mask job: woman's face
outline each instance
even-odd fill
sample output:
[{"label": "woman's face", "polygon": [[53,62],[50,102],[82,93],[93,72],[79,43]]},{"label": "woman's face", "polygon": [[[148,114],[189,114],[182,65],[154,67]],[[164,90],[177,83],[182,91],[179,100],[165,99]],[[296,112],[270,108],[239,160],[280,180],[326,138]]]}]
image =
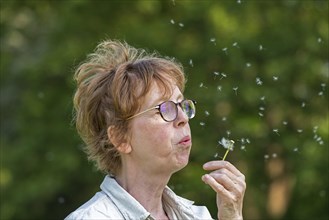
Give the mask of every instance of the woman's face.
[{"label": "woman's face", "polygon": [[[190,128],[188,122],[188,118],[178,105],[178,114],[176,119],[171,122],[164,121],[161,116],[158,109],[151,110],[134,118],[131,120],[130,141],[130,145],[132,150],[129,155],[131,161],[137,169],[144,169],[143,171],[159,174],[162,173],[167,174],[171,174],[183,168],[188,163],[191,146],[192,144]],[[158,85],[154,83],[149,93],[146,95],[145,100],[141,107],[141,111],[151,108],[160,104],[165,101],[169,101],[163,99],[163,92],[159,89]],[[176,103],[181,102],[184,98],[180,90],[176,85],[173,89],[173,93],[169,100],[170,100]]]}]

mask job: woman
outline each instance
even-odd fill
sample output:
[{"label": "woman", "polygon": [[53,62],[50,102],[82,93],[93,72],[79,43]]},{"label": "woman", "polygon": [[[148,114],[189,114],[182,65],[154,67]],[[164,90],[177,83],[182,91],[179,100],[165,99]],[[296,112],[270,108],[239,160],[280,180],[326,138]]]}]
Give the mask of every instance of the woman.
[{"label": "woman", "polygon": [[[90,54],[87,60],[78,67],[75,74],[75,78],[77,82],[77,90],[74,97],[74,105],[76,112],[76,124],[78,132],[86,144],[86,151],[90,159],[96,162],[98,169],[108,174],[101,185],[101,191],[79,208],[68,216],[67,219],[212,219],[206,207],[196,206],[190,201],[176,195],[167,185],[171,175],[187,165],[192,144],[189,120],[195,116],[195,101],[184,98],[183,94],[185,82],[185,77],[181,65],[173,59],[161,57],[155,53],[149,54],[144,50],[133,48],[124,42],[107,40],[98,45],[94,53]],[[244,176],[230,163],[223,161],[210,161],[202,167],[210,173],[201,176],[204,183],[210,185],[217,194],[218,219],[242,219],[242,204],[246,186]]]}]

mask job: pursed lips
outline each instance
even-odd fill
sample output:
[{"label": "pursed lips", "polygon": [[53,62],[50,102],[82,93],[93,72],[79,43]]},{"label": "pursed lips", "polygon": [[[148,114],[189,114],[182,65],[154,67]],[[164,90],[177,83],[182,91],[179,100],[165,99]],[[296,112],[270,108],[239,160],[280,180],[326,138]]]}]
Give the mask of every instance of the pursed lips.
[{"label": "pursed lips", "polygon": [[190,146],[191,144],[191,137],[190,136],[186,136],[182,138],[178,143],[179,145]]}]

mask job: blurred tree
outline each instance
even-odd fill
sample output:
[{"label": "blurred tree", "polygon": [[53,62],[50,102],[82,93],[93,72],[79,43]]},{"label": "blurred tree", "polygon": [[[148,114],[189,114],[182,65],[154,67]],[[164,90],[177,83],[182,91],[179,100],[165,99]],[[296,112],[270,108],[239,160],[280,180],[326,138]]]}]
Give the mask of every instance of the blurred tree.
[{"label": "blurred tree", "polygon": [[328,1],[251,1],[246,0],[228,1],[180,1],[176,0],[150,1],[97,1],[77,0],[67,1],[1,0],[0,15],[1,64],[0,68],[1,140],[1,166],[0,170],[1,202],[0,219],[62,219],[98,191],[103,174],[97,172],[87,160],[82,150],[82,144],[72,124],[72,97],[75,87],[72,78],[74,67],[90,53],[98,42],[106,38],[114,38],[124,40],[135,46],[158,51],[162,54],[175,57],[183,63],[188,77],[186,96],[198,100],[198,116],[190,122],[193,134],[193,149],[189,166],[173,176],[170,185],[179,194],[207,206],[216,217],[215,195],[200,179],[203,173],[202,164],[210,159],[220,159],[224,152],[218,143],[221,137],[228,137],[236,141],[235,151],[229,154],[228,159],[246,174],[248,187],[245,198],[244,219],[328,219],[328,66]]}]

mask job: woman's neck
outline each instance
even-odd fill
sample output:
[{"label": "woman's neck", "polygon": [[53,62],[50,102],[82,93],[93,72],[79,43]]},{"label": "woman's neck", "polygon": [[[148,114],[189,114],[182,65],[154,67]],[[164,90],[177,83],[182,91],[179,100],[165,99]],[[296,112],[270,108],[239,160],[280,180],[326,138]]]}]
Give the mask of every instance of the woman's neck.
[{"label": "woman's neck", "polygon": [[126,172],[122,171],[120,174],[115,177],[120,186],[122,187],[132,196],[156,219],[164,219],[168,218],[166,215],[162,201],[162,195],[165,188],[171,176],[163,177],[165,176],[156,176],[146,175],[142,172],[136,172],[136,169],[135,172]]}]

